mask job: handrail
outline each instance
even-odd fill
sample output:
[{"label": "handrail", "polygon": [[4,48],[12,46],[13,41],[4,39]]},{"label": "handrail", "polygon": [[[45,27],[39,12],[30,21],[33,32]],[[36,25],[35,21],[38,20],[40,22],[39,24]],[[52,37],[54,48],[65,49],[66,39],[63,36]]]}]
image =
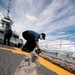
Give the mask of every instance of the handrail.
[{"label": "handrail", "polygon": [[47,41],[47,43],[51,41],[53,41],[64,38],[71,37],[75,36],[75,34],[71,35],[69,35],[64,37],[60,37],[52,40],[47,40],[42,43],[46,43]]},{"label": "handrail", "polygon": [[[70,37],[75,37],[75,34],[69,35],[68,36],[60,37],[60,38],[57,38],[52,40],[47,40],[42,42],[40,42],[40,46],[41,46],[41,48],[45,48],[46,50],[47,48],[49,49],[48,47],[51,47],[50,51],[53,48],[56,49],[56,51],[58,51],[58,57],[60,57],[61,47],[63,49],[65,48],[66,51],[66,47],[67,45],[71,45],[71,46],[73,45],[73,46],[75,46],[75,42],[71,42],[71,43],[69,42],[68,43],[62,43],[64,38],[70,38]],[[66,45],[64,48],[64,45]],[[67,47],[67,49],[70,49]],[[62,45],[63,45],[63,48]],[[57,43],[56,42],[57,41]],[[53,41],[53,42],[52,41]],[[55,41],[55,42],[54,41]],[[54,43],[55,43],[55,44]]]}]

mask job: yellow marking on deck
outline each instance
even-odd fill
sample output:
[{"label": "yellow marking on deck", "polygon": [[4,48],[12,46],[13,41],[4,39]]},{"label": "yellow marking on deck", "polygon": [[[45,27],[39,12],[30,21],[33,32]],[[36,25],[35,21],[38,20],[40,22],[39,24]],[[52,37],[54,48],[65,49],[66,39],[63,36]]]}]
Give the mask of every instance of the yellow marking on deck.
[{"label": "yellow marking on deck", "polygon": [[0,47],[0,49],[7,50],[9,50],[10,51],[14,49],[6,48]]},{"label": "yellow marking on deck", "polygon": [[[53,64],[45,59],[41,57],[39,57],[40,63],[41,64],[47,68],[53,71],[54,72],[55,72],[59,75],[75,75],[71,73],[66,70],[64,70],[64,69],[57,66]],[[26,55],[30,54],[28,52],[24,52],[20,50],[22,49],[16,48],[14,46],[14,49],[12,49],[0,47],[0,49],[11,51],[11,52],[21,54]]]},{"label": "yellow marking on deck", "polygon": [[10,51],[14,53],[27,55],[30,54],[28,52],[24,52],[20,50],[22,49],[16,48],[14,46],[14,49],[6,48],[0,47],[0,49],[5,50],[6,50]]},{"label": "yellow marking on deck", "polygon": [[40,63],[47,68],[55,72],[60,75],[75,75],[71,73],[55,65],[45,59],[41,57],[39,57]]}]

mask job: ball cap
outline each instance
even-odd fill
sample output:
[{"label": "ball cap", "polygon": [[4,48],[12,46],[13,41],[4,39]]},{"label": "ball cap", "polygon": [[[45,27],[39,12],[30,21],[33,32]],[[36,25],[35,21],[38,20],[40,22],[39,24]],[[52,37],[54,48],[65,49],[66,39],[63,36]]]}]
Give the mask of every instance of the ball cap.
[{"label": "ball cap", "polygon": [[45,33],[41,33],[43,39],[45,40],[46,34]]},{"label": "ball cap", "polygon": [[9,23],[8,23],[5,25],[11,27]]}]

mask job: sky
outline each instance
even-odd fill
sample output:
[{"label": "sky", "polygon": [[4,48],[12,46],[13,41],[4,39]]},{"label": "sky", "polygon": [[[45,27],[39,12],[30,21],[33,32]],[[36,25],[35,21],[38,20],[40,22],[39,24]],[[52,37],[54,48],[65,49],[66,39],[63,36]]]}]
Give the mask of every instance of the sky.
[{"label": "sky", "polygon": [[[64,38],[63,41],[63,43],[75,43],[75,37],[75,36],[71,36],[72,35],[74,35],[75,33],[75,0],[11,0],[10,18],[13,20],[13,29],[20,37],[21,39],[22,37],[22,32],[26,30],[33,30],[39,33],[43,32],[46,33],[46,40],[53,40],[61,37],[66,37],[68,38]],[[9,0],[0,0],[0,14],[6,15],[7,13],[6,8],[7,10],[7,5]],[[73,52],[75,49],[75,44],[74,45],[70,45],[66,47],[68,48],[70,47],[72,48],[73,46]],[[57,39],[54,43],[54,41],[51,41],[52,45],[53,44],[58,41]],[[50,43],[50,41],[48,41],[46,44],[48,43],[49,45]],[[59,42],[59,44],[61,40],[59,38]],[[68,36],[69,36],[71,37],[67,37]]]}]

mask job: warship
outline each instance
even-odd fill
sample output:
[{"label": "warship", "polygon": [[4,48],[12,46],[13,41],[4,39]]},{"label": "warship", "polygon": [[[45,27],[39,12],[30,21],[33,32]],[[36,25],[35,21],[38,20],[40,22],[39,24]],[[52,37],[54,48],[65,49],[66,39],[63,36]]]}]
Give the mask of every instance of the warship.
[{"label": "warship", "polygon": [[[7,8],[7,12],[5,17],[3,14],[3,18],[1,14],[0,16],[0,44],[3,44],[4,34],[3,36],[6,26],[6,24],[10,24],[11,28],[12,29],[13,23],[13,22],[10,18],[9,13],[10,15],[10,7],[11,9],[10,4],[11,0],[9,0]],[[23,40],[18,37],[20,36],[16,33],[14,33],[16,32],[12,30],[12,33],[13,31],[12,36],[10,40],[10,45],[13,46],[17,47],[21,47],[23,43]]]}]

